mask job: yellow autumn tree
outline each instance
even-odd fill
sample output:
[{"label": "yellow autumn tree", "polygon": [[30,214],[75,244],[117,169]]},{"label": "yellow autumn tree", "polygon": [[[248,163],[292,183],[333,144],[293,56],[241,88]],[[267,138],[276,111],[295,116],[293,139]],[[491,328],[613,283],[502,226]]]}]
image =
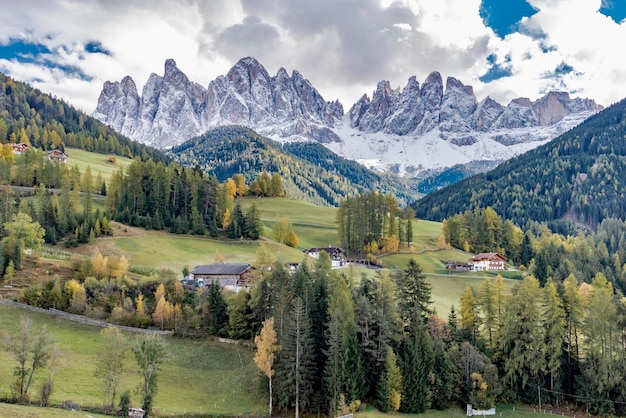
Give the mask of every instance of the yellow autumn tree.
[{"label": "yellow autumn tree", "polygon": [[231,198],[234,198],[237,192],[237,186],[235,182],[232,178],[229,178],[226,182],[225,186],[226,190],[226,194]]},{"label": "yellow autumn tree", "polygon": [[274,365],[276,354],[281,348],[277,343],[277,338],[274,326],[274,319],[273,317],[263,322],[263,326],[259,335],[255,337],[255,343],[257,347],[257,351],[254,357],[254,361],[257,366],[269,379],[269,415],[272,416],[272,376],[275,374]]},{"label": "yellow autumn tree", "polygon": [[128,271],[129,267],[129,263],[127,258],[123,255],[118,258],[116,258],[109,260],[109,267],[111,276],[116,278],[120,278],[125,275]]},{"label": "yellow autumn tree", "polygon": [[154,312],[152,316],[155,323],[163,330],[169,325],[171,315],[173,314],[173,309],[171,305],[165,298],[166,297],[161,297],[158,301]]},{"label": "yellow autumn tree", "polygon": [[397,236],[393,235],[387,239],[386,248],[387,252],[391,254],[395,254],[398,253],[399,249],[400,242],[399,241],[396,237]]},{"label": "yellow autumn tree", "polygon": [[158,303],[159,300],[165,296],[165,287],[163,283],[160,283],[155,292],[155,301]]},{"label": "yellow autumn tree", "polygon": [[96,278],[101,279],[107,277],[109,271],[108,261],[108,257],[103,256],[100,252],[98,252],[92,262],[93,267]]},{"label": "yellow autumn tree", "polygon": [[230,225],[231,219],[231,213],[229,209],[227,208],[226,208],[223,219],[222,224],[222,228],[225,229]]},{"label": "yellow autumn tree", "polygon": [[298,246],[299,241],[295,231],[292,230],[290,233],[286,243],[286,245],[290,247],[295,248]]},{"label": "yellow autumn tree", "polygon": [[69,296],[70,302],[70,311],[74,313],[80,314],[84,313],[87,306],[87,298],[86,291],[83,284],[74,279],[70,279],[65,285],[65,293]]}]

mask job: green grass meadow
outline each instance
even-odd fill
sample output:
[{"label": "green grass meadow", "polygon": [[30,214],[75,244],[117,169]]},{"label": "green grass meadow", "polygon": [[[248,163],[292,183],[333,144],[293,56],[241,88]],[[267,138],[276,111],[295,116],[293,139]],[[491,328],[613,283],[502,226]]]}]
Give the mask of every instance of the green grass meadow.
[{"label": "green grass meadow", "polygon": [[337,209],[332,207],[323,207],[287,198],[265,198],[261,199],[251,198],[237,200],[241,203],[243,211],[253,204],[259,209],[265,229],[263,236],[272,239],[272,228],[275,222],[280,222],[284,217],[288,218],[299,240],[298,248],[303,250],[311,247],[332,246],[339,246],[336,217]]},{"label": "green grass meadow", "polygon": [[[252,360],[254,350],[242,346],[223,343],[213,340],[189,340],[166,337],[168,355],[167,360],[158,376],[158,392],[155,399],[155,411],[160,417],[172,414],[199,413],[218,415],[258,415],[265,411],[265,400],[260,389],[263,383],[259,372]],[[56,407],[66,400],[71,400],[86,408],[99,408],[107,398],[104,383],[94,376],[96,360],[100,347],[99,327],[84,325],[0,304],[0,325],[5,336],[16,332],[21,314],[31,318],[36,329],[45,325],[58,343],[63,356],[61,365],[55,374],[51,404]],[[135,391],[139,380],[138,369],[130,351],[126,357],[124,374],[118,392],[131,391],[133,406],[140,406],[141,400]],[[14,381],[13,370],[16,363],[8,352],[0,351],[0,395],[6,397],[10,395],[10,385]],[[39,389],[47,376],[45,372],[40,374],[29,392],[32,399],[39,399]],[[135,338],[136,334],[128,333],[129,338]],[[0,416],[12,416],[2,414],[2,406],[0,406]]]},{"label": "green grass meadow", "polygon": [[89,166],[91,170],[94,180],[100,172],[104,180],[109,181],[113,173],[117,171],[121,167],[127,167],[133,160],[115,155],[115,164],[108,161],[110,155],[91,152],[73,148],[67,148],[65,151],[68,156],[67,163],[71,168],[77,165],[81,172],[84,173],[85,169]]}]

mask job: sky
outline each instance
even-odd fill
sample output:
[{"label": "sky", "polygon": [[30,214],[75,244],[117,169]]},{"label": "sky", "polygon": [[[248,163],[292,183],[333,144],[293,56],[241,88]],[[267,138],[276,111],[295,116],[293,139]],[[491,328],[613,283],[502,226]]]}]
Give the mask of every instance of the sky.
[{"label": "sky", "polygon": [[282,66],[290,73],[295,69],[310,81],[327,101],[340,100],[346,111],[364,94],[371,96],[380,80],[389,80],[393,88],[403,88],[412,75],[421,84],[432,71],[439,71],[444,79],[454,77],[473,88],[479,101],[488,96],[505,105],[518,96],[535,100],[551,90],[568,91],[572,97],[591,98],[606,106],[626,97],[626,60],[621,47],[626,44],[626,0],[177,0],[0,0],[0,72],[61,98],[89,114],[94,110],[104,81],[119,81],[128,74],[133,78],[140,92],[152,72],[163,76],[165,59],[172,58],[190,79],[206,87],[215,78],[226,73],[242,57],[253,56],[274,76]]}]

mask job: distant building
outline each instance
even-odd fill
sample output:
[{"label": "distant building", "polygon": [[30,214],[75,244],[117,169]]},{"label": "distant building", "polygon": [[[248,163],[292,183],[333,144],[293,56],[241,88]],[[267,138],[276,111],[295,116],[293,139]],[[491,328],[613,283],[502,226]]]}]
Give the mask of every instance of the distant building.
[{"label": "distant building", "polygon": [[67,159],[67,155],[62,151],[58,150],[52,150],[47,152],[46,157],[49,161],[57,163],[66,163]]},{"label": "distant building", "polygon": [[237,292],[242,289],[249,290],[251,286],[250,281],[250,272],[252,265],[245,263],[216,263],[216,264],[196,266],[190,274],[197,287],[206,286],[213,282],[218,282],[222,288]]},{"label": "distant building", "polygon": [[145,414],[145,413],[144,409],[140,408],[129,408],[128,415],[129,418],[143,418]]},{"label": "distant building", "polygon": [[323,251],[330,255],[331,263],[332,267],[339,267],[347,265],[347,260],[344,253],[343,249],[339,247],[316,247],[305,250],[303,252],[308,255],[316,259],[319,259],[320,253]]},{"label": "distant building", "polygon": [[14,155],[19,155],[28,150],[31,149],[30,145],[29,145],[25,143],[20,143],[18,144],[10,144]]},{"label": "distant building", "polygon": [[506,258],[501,255],[497,253],[481,253],[475,255],[469,262],[472,271],[486,271],[501,270],[505,270],[505,266]]}]

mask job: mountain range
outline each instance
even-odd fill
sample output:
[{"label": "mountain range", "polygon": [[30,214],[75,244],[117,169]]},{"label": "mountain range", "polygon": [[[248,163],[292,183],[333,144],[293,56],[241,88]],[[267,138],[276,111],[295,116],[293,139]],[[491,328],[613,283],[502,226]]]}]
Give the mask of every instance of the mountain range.
[{"label": "mountain range", "polygon": [[607,218],[626,220],[626,144],[626,99],[594,115],[580,125],[548,143],[517,157],[512,158],[490,171],[473,176],[450,186],[429,194],[412,204],[418,218],[442,221],[466,210],[490,207],[503,217],[523,226],[530,227],[533,222],[547,222],[552,231],[573,232],[565,229],[574,225],[593,228]]},{"label": "mountain range", "polygon": [[346,113],[340,101],[326,101],[308,79],[295,70],[289,75],[283,67],[272,77],[255,58],[247,57],[238,61],[227,73],[210,82],[207,88],[190,80],[176,65],[173,59],[166,60],[164,75],[151,74],[140,95],[133,79],[127,75],[121,82],[105,82],[93,116],[119,132],[137,141],[157,148],[168,149],[218,126],[243,125],[280,142],[316,140],[341,156],[380,170],[411,176],[427,170],[436,170],[474,161],[507,159],[540,145],[569,130],[602,108],[592,100],[569,97],[567,92],[551,92],[535,101],[524,98],[513,99],[506,107],[488,97],[478,102],[472,88],[449,76],[444,84],[439,72],[432,72],[421,86],[413,76],[403,89],[392,89],[388,81],[379,82],[371,98],[364,94]]}]

